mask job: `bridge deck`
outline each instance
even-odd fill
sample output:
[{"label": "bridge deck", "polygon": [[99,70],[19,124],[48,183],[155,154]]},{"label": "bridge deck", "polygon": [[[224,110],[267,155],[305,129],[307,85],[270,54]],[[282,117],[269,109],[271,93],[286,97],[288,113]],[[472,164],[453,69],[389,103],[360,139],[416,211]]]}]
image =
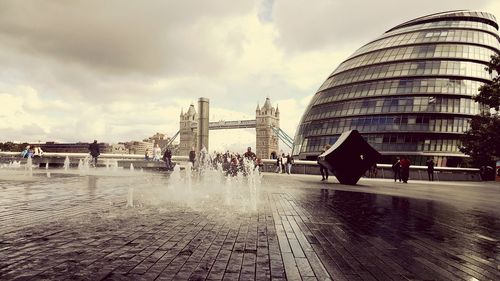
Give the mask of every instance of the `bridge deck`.
[{"label": "bridge deck", "polygon": [[[233,129],[252,128],[256,128],[256,120],[238,120],[236,121],[221,121],[209,122],[209,130],[214,130]],[[193,123],[192,125],[193,129],[197,127],[197,123]]]}]

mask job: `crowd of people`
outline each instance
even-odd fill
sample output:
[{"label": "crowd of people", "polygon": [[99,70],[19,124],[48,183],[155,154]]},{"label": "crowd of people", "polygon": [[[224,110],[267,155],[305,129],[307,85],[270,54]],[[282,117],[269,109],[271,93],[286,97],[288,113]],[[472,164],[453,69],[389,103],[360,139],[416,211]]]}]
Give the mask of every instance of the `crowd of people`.
[{"label": "crowd of people", "polygon": [[35,158],[42,157],[44,152],[43,151],[39,146],[36,146],[32,147],[29,145],[27,145],[25,149],[21,152],[21,157],[26,158]]},{"label": "crowd of people", "polygon": [[[394,175],[394,182],[397,182],[399,179],[399,182],[407,183],[409,179],[411,162],[408,158],[409,157],[402,156],[397,158],[397,160],[392,166],[393,171]],[[426,161],[427,171],[429,181],[434,181],[434,170],[435,164],[433,159],[431,158],[430,158]]]},{"label": "crowd of people", "polygon": [[221,168],[225,175],[230,176],[236,176],[240,171],[244,175],[248,174],[248,169],[254,169],[258,167],[260,170],[263,166],[263,163],[261,159],[257,157],[255,153],[248,147],[246,152],[242,154],[235,152],[226,151],[225,153],[215,152],[211,155],[208,154],[204,148],[198,155],[198,160],[194,148],[192,148],[189,154],[189,160],[192,164],[193,169],[199,169],[205,166],[210,166],[215,169]]},{"label": "crowd of people", "polygon": [[284,173],[291,174],[291,170],[294,163],[294,158],[288,153],[285,157],[285,153],[281,153],[281,155],[277,154],[278,155],[274,154],[271,155],[271,159],[276,159],[276,164],[275,173]]}]

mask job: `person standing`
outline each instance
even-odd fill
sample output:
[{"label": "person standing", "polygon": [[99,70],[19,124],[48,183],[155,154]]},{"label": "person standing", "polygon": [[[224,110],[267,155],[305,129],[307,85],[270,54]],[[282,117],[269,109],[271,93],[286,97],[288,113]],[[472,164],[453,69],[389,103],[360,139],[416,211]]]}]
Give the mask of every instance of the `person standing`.
[{"label": "person standing", "polygon": [[272,153],[271,151],[270,159],[276,159],[277,157],[276,158],[276,153],[274,150]]},{"label": "person standing", "polygon": [[427,170],[429,181],[433,181],[434,179],[434,166],[435,166],[434,162],[432,158],[430,158],[426,161],[427,169]]},{"label": "person standing", "polygon": [[239,164],[237,155],[233,155],[232,153],[231,157],[230,166],[230,175],[234,177],[235,176],[237,176],[238,170],[238,166]]},{"label": "person standing", "polygon": [[282,173],[285,173],[286,171],[286,157],[284,153],[282,153],[281,156],[281,169]]},{"label": "person standing", "polygon": [[260,158],[256,158],[255,168],[256,167],[260,168],[259,169],[259,171],[263,171],[264,164],[263,163],[261,159]]},{"label": "person standing", "polygon": [[409,176],[409,172],[411,163],[410,163],[409,159],[406,158],[408,157],[401,157],[400,163],[401,169],[401,177],[403,182],[406,183],[408,182]]},{"label": "person standing", "polygon": [[[327,181],[329,176],[328,169],[324,166],[318,161],[319,166],[320,168],[320,172],[322,176],[322,180],[320,181]],[[320,155],[321,155],[330,148],[330,145],[326,145],[324,149],[324,150],[321,151]],[[318,159],[319,161],[319,157],[318,155]]]},{"label": "person standing", "polygon": [[145,151],[145,156],[144,154],[145,158],[145,161],[149,161],[150,157],[150,154],[149,149],[148,147]]},{"label": "person standing", "polygon": [[293,163],[294,165],[294,160],[292,156],[291,157],[289,153],[288,153],[286,157],[287,173],[290,174],[291,174],[291,170]]},{"label": "person standing", "polygon": [[43,151],[39,146],[35,146],[34,149],[33,157],[35,158],[39,158],[43,156]]},{"label": "person standing", "polygon": [[155,147],[153,149],[153,161],[160,161],[161,157],[161,149],[158,144],[155,144]]},{"label": "person standing", "polygon": [[189,160],[192,164],[193,169],[194,167],[194,166],[196,158],[196,153],[194,149],[194,147],[192,147],[191,151],[189,153]]},{"label": "person standing", "polygon": [[393,171],[394,175],[394,181],[395,183],[398,179],[400,183],[402,181],[401,176],[401,166],[399,157],[398,156],[397,160],[392,166]]},{"label": "person standing", "polygon": [[29,153],[31,148],[30,149],[30,145],[27,145],[23,151],[21,153],[21,157],[23,158],[27,158],[29,157]]},{"label": "person standing", "polygon": [[257,158],[255,153],[251,151],[251,147],[248,147],[247,150],[248,151],[243,154],[243,155],[247,160],[255,162],[256,157]]},{"label": "person standing", "polygon": [[172,153],[170,149],[168,148],[167,147],[164,153],[163,158],[163,159],[166,164],[167,170],[172,170],[172,163],[171,159],[172,157]]},{"label": "person standing", "polygon": [[99,146],[96,139],[94,142],[90,144],[88,150],[89,148],[90,155],[91,155],[93,159],[94,167],[97,167],[97,163],[99,155],[100,155],[100,151]]},{"label": "person standing", "polygon": [[277,173],[281,173],[282,171],[282,161],[283,161],[282,157],[278,154],[276,160],[276,168],[275,172]]}]

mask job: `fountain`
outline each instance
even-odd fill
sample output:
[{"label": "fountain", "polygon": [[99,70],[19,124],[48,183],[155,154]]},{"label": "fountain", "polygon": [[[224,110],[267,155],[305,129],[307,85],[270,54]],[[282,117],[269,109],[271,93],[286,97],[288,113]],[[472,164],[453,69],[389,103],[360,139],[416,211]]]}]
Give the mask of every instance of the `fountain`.
[{"label": "fountain", "polygon": [[133,187],[129,187],[128,189],[127,198],[126,208],[130,207],[132,208],[134,207],[133,200],[133,194],[134,190]]},{"label": "fountain", "polygon": [[188,162],[185,169],[185,175],[187,186],[188,194],[190,195],[192,192],[192,166],[193,168],[192,162]]},{"label": "fountain", "polygon": [[170,175],[169,181],[171,186],[175,183],[180,181],[181,180],[180,167],[179,165],[175,165],[173,171]]},{"label": "fountain", "polygon": [[80,175],[88,175],[90,168],[90,161],[93,159],[88,155],[83,159],[79,159],[78,168]]},{"label": "fountain", "polygon": [[234,174],[228,173],[227,168],[221,162],[215,163],[210,159],[216,159],[211,155],[206,153],[194,169],[192,162],[175,163],[172,171],[154,173],[146,172],[129,161],[130,171],[126,171],[118,167],[118,159],[102,159],[106,167],[90,169],[92,157],[88,156],[75,161],[79,169],[70,170],[70,156],[65,156],[63,167],[57,168],[45,164],[45,169],[33,169],[33,159],[23,160],[22,166],[19,161],[12,161],[0,167],[12,169],[20,166],[22,170],[9,172],[3,170],[4,177],[15,180],[32,181],[36,179],[24,178],[18,179],[11,177],[12,172],[31,177],[38,175],[51,180],[46,183],[60,182],[62,178],[75,177],[78,182],[78,176],[107,177],[106,184],[116,188],[123,188],[123,207],[139,209],[150,204],[160,204],[203,211],[204,206],[208,204],[217,208],[227,208],[231,210],[255,211],[257,204],[257,194],[261,176],[259,170],[255,169],[253,161],[246,161],[237,167],[241,170]]},{"label": "fountain", "polygon": [[68,171],[69,170],[70,162],[69,158],[67,155],[64,162],[64,166],[63,166],[65,171]]},{"label": "fountain", "polygon": [[33,169],[32,158],[30,157],[27,158],[27,162],[25,168],[25,169],[28,173],[28,176],[31,177],[33,176]]},{"label": "fountain", "polygon": [[45,165],[45,169],[48,170],[49,166],[49,165],[48,161]]}]

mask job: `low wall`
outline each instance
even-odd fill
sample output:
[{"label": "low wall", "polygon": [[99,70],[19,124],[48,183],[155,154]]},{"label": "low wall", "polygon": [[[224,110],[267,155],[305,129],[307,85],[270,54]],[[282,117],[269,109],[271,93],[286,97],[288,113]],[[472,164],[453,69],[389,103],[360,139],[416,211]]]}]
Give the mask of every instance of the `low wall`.
[{"label": "low wall", "polygon": [[[469,168],[435,167],[434,179],[437,181],[481,181],[479,169]],[[164,166],[163,162],[144,161],[144,155],[126,154],[101,154],[99,157],[99,165],[104,166],[107,160],[115,159],[119,161],[119,166],[127,168],[132,162],[134,167],[157,168]],[[84,158],[89,155],[86,153],[44,153],[43,158],[33,158],[34,163],[43,166],[47,163],[51,166],[62,166],[66,157],[69,157],[72,166],[77,166],[78,160]],[[314,161],[296,160],[292,168],[292,174],[307,174],[320,175],[318,164]],[[427,167],[423,166],[410,166],[410,179],[419,180],[428,180]],[[392,166],[387,164],[377,164],[377,173],[376,178],[380,178],[393,179],[393,175]],[[19,157],[20,152],[0,152],[0,163],[7,163],[14,160],[19,161],[25,161],[27,160]],[[263,159],[264,167],[263,172],[274,172],[276,169],[276,160],[270,159]],[[172,162],[180,163],[188,161],[188,156],[172,156]]]},{"label": "low wall", "polygon": [[[153,160],[146,161],[143,155],[129,154],[101,154],[98,159],[97,166],[104,167],[111,164],[115,159],[117,162],[119,167],[129,168],[132,163],[134,168],[141,169],[139,168],[148,169],[155,169],[160,170],[166,168],[164,161],[151,161]],[[62,167],[67,156],[69,158],[71,167],[77,167],[79,160],[89,156],[87,153],[44,153],[42,157],[32,159],[34,165],[37,165],[44,168],[47,164],[50,167]],[[20,157],[18,152],[0,152],[0,164],[7,164],[13,161],[21,161],[22,164],[26,163],[26,158]],[[171,161],[178,163],[185,162],[188,160],[188,156],[173,156]]]},{"label": "low wall", "polygon": [[[482,181],[479,173],[479,169],[473,168],[462,168],[440,167],[435,167],[434,176],[434,180],[439,181]],[[307,174],[320,175],[319,166],[316,161],[296,160],[294,165],[292,167],[292,173],[297,174]],[[410,179],[419,180],[428,180],[427,167],[425,166],[410,166]],[[377,174],[375,178],[380,178],[393,179],[394,175],[392,169],[392,165],[386,164],[377,164]],[[263,170],[266,172],[275,172],[276,168],[276,160],[270,159],[263,160],[264,166]]]}]

